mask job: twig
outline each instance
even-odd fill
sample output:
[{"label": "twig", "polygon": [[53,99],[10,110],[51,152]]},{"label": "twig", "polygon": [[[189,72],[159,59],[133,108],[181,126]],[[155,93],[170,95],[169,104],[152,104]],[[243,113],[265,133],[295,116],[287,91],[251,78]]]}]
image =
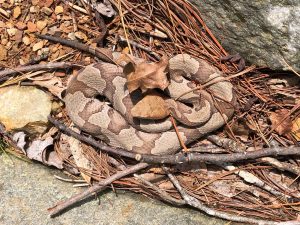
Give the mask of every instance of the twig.
[{"label": "twig", "polygon": [[158,187],[145,179],[143,177],[136,174],[134,174],[135,179],[136,178],[143,184],[154,190],[162,199],[163,200],[169,203],[171,203],[178,206],[181,206],[185,204],[185,201],[171,197],[168,193]]},{"label": "twig", "polygon": [[31,71],[35,71],[47,69],[62,69],[71,67],[80,66],[79,64],[70,63],[64,62],[57,62],[53,63],[41,64],[25,66],[18,67],[14,69],[6,69],[2,71],[0,71],[0,79],[3,79],[4,77],[13,75],[17,73],[24,73]]},{"label": "twig", "polygon": [[225,77],[217,77],[210,80],[206,83],[181,94],[181,95],[176,98],[176,100],[180,99],[181,97],[192,92],[196,90],[202,90],[207,87],[219,82],[228,81],[236,77],[241,76],[249,72],[250,72],[256,68],[255,66],[251,66],[246,69],[238,73]]},{"label": "twig", "polygon": [[5,10],[1,8],[0,9],[0,13],[4,15],[5,17],[9,18],[10,16],[10,14]]},{"label": "twig", "polygon": [[74,9],[82,13],[87,14],[89,13],[84,9],[70,2],[68,2],[68,5]]},{"label": "twig", "polygon": [[121,36],[119,36],[119,40],[122,42],[127,42],[131,44],[133,46],[141,49],[147,52],[152,55],[158,60],[161,58],[158,54],[151,50],[149,47],[145,47],[145,46],[140,44],[136,42],[131,40],[127,40],[127,39]]},{"label": "twig", "polygon": [[267,148],[260,150],[248,152],[227,154],[203,154],[188,152],[190,153],[180,153],[173,155],[164,155],[160,156],[156,155],[134,153],[121,148],[113,148],[95,140],[95,139],[81,135],[73,131],[60,122],[49,116],[48,118],[50,122],[63,132],[67,134],[72,136],[77,139],[109,153],[114,154],[144,162],[158,164],[179,164],[193,162],[208,162],[213,163],[230,162],[245,161],[243,160],[255,159],[268,156],[300,155],[300,147],[293,146],[289,147],[273,147]]},{"label": "twig", "polygon": [[72,183],[86,183],[86,181],[85,180],[81,180],[69,179],[61,177],[57,175],[54,175],[55,178],[62,181]]},{"label": "twig", "polygon": [[300,176],[300,168],[297,166],[290,163],[284,162],[282,162],[274,158],[270,157],[265,157],[257,160],[260,162],[262,162],[270,165],[282,171],[288,171],[297,175]]},{"label": "twig", "polygon": [[284,58],[282,58],[283,61],[290,71],[291,71],[295,74],[300,77],[300,75],[293,67],[288,64]]},{"label": "twig", "polygon": [[197,199],[194,197],[190,195],[184,190],[175,176],[170,173],[166,167],[163,168],[166,172],[169,178],[173,184],[179,192],[183,198],[185,202],[185,203],[202,211],[208,214],[209,215],[224,219],[231,221],[249,223],[259,224],[263,224],[267,225],[268,224],[273,225],[278,224],[277,222],[273,222],[269,221],[261,220],[250,218],[239,216],[234,215],[223,212],[220,212],[208,207],[203,204]]},{"label": "twig", "polygon": [[133,55],[133,54],[130,43],[129,42],[128,33],[125,27],[124,17],[123,13],[122,8],[121,0],[118,0],[118,6],[119,14],[121,21],[122,26],[124,31],[125,37],[127,41],[127,43],[129,50],[130,54]]},{"label": "twig", "polygon": [[[284,198],[291,198],[291,196],[285,194],[278,191],[251,173],[245,170],[239,169],[241,170],[236,170],[238,169],[234,166],[230,164],[227,165],[223,164],[218,164],[225,169],[230,171],[234,171],[234,175],[235,174],[240,177],[245,181],[258,187],[278,197]],[[296,195],[298,194],[293,194],[292,193],[293,197],[298,197],[298,198],[300,197]]]},{"label": "twig", "polygon": [[220,147],[222,147],[226,149],[228,149],[235,152],[244,152],[246,150],[246,146],[242,144],[228,138],[218,137],[220,136],[214,135],[209,135],[205,137],[207,138],[207,139],[215,144]]},{"label": "twig", "polygon": [[89,53],[102,60],[110,63],[116,64],[113,59],[110,50],[105,48],[95,48],[91,46],[84,44],[81,43],[77,41],[69,40],[58,37],[48,35],[36,34],[34,34],[38,37],[42,39],[48,40],[53,42],[62,44],[79,50]]},{"label": "twig", "polygon": [[170,115],[170,118],[172,123],[178,139],[182,148],[183,148],[183,152],[185,152],[185,153],[189,151],[189,150],[186,146],[184,142],[181,137],[179,132],[175,121],[172,115]]},{"label": "twig", "polygon": [[109,185],[113,182],[117,180],[130,174],[132,174],[145,168],[149,166],[147,163],[139,163],[137,164],[117,173],[107,178],[92,186],[86,190],[81,193],[75,195],[67,200],[64,201],[59,203],[55,206],[49,209],[48,210],[50,214],[51,218],[57,215],[66,209],[83,200],[107,188],[107,185]]}]

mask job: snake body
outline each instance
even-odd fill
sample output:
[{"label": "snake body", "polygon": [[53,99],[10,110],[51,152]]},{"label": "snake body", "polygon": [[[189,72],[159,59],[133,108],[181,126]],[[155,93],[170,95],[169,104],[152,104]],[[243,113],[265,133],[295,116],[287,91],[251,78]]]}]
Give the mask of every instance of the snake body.
[{"label": "snake body", "polygon": [[[69,83],[66,91],[65,102],[68,114],[73,122],[82,130],[94,136],[103,140],[109,145],[115,147],[120,147],[137,153],[161,155],[166,154],[172,154],[181,149],[180,143],[177,135],[169,118],[159,120],[141,119],[133,118],[130,112],[135,103],[141,99],[141,93],[135,92],[130,94],[126,86],[126,78],[123,72],[123,68],[117,65],[110,63],[101,62],[84,67]],[[194,58],[187,54],[179,54],[169,59],[169,70],[170,84],[164,91],[169,97],[165,100],[172,114],[179,121],[177,126],[180,137],[185,144],[189,144],[204,135],[216,130],[225,124],[233,116],[236,97],[231,83],[222,79],[222,73],[216,68],[210,65],[204,60]],[[204,84],[208,81],[218,79],[221,81],[214,83],[203,90],[194,90],[199,85]],[[114,60],[118,58],[120,54],[111,54]],[[105,96],[109,103],[102,98],[96,98],[99,96]],[[183,93],[190,92],[180,97]],[[174,100],[179,97],[179,100]]]}]

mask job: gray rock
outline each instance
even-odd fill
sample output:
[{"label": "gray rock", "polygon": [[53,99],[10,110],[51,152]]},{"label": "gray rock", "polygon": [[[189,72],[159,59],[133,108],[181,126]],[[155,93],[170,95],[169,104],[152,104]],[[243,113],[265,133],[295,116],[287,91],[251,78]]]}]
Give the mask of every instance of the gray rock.
[{"label": "gray rock", "polygon": [[72,209],[58,217],[54,218],[49,218],[47,209],[59,201],[66,199],[79,192],[83,191],[83,188],[73,188],[72,184],[60,181],[53,177],[54,173],[61,176],[63,175],[58,171],[38,164],[24,162],[12,157],[9,158],[6,154],[1,154],[0,159],[0,225],[7,225],[15,224],[22,225],[85,225],[89,224],[98,225],[136,225],[140,224],[145,225],[153,225],[164,224],[168,225],[179,224],[200,224],[213,225],[226,223],[224,221],[206,216],[198,211],[186,208],[176,208],[136,194],[121,191],[117,191],[118,196],[110,191],[100,195],[100,202],[97,200],[92,200],[78,207]]},{"label": "gray rock", "polygon": [[51,101],[50,96],[43,91],[37,88],[33,87],[22,87],[15,85],[17,86],[11,86],[5,87],[0,89],[0,120],[5,126],[7,130],[21,129],[30,133],[38,132],[41,133],[47,128],[47,123],[48,121],[47,116],[50,114],[52,105]]},{"label": "gray rock", "polygon": [[202,16],[207,25],[213,32],[222,45],[230,54],[235,53],[239,53],[249,62],[261,66],[267,66],[273,69],[287,69],[286,65],[283,61],[283,59],[296,70],[300,71],[300,0],[256,0],[252,1],[236,0],[208,0],[204,1],[196,0],[191,0],[200,10]]}]

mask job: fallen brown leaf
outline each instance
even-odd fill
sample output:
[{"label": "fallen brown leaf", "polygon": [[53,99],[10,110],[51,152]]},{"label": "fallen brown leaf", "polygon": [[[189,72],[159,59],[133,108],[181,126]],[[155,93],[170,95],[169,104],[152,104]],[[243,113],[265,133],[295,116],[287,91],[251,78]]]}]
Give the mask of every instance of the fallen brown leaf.
[{"label": "fallen brown leaf", "polygon": [[41,31],[47,26],[47,22],[45,19],[44,21],[40,20],[41,21],[37,21],[36,25],[38,30]]},{"label": "fallen brown leaf", "polygon": [[165,118],[169,116],[170,112],[166,105],[164,99],[157,93],[153,92],[148,94],[131,109],[131,113],[133,117],[135,117],[145,119],[161,119]]},{"label": "fallen brown leaf", "polygon": [[27,26],[24,22],[20,21],[19,20],[16,24],[16,26],[19,30],[23,30],[27,28]]},{"label": "fallen brown leaf", "polygon": [[31,32],[36,32],[37,31],[37,27],[35,23],[29,21],[27,24],[28,31]]},{"label": "fallen brown leaf", "polygon": [[5,47],[2,45],[0,45],[0,61],[5,60],[7,55],[7,51]]},{"label": "fallen brown leaf", "polygon": [[62,83],[61,79],[58,77],[54,76],[49,79],[45,78],[46,79],[34,80],[33,79],[32,83],[37,85],[43,87],[47,88],[49,92],[50,92],[55,96],[61,99],[62,99],[62,93],[65,89],[65,88]]},{"label": "fallen brown leaf", "polygon": [[37,4],[41,7],[49,7],[53,4],[53,0],[39,0]]},{"label": "fallen brown leaf", "polygon": [[272,125],[272,127],[278,134],[283,135],[284,135],[292,131],[292,122],[289,116],[284,121],[282,121],[286,116],[289,112],[287,109],[282,109],[271,113],[271,114],[269,117],[271,121]]},{"label": "fallen brown leaf", "polygon": [[[48,147],[53,145],[53,139],[51,136],[44,138],[46,139],[41,139],[37,138],[31,142],[26,142],[25,136],[26,136],[24,132],[19,132],[14,134],[13,139],[21,149],[25,152],[27,157],[34,160],[38,161],[50,166],[54,166],[59,169],[63,169],[63,162],[62,160],[55,151],[51,150],[52,149]],[[25,148],[26,144],[30,147]]]},{"label": "fallen brown leaf", "polygon": [[56,6],[55,9],[55,14],[57,15],[63,13],[64,11],[63,7],[59,5],[60,6]]},{"label": "fallen brown leaf", "polygon": [[44,41],[40,41],[36,43],[35,43],[32,48],[33,51],[36,51],[42,48],[43,48],[44,44]]},{"label": "fallen brown leaf", "polygon": [[293,135],[297,141],[300,141],[300,117],[296,118],[292,123],[292,131],[291,131]]},{"label": "fallen brown leaf", "polygon": [[158,89],[164,90],[169,84],[169,82],[166,75],[167,71],[166,72],[168,65],[168,58],[164,55],[158,63],[150,63],[144,62],[137,64],[133,62],[128,63],[124,68],[124,74],[127,75],[127,85],[129,92],[133,92],[135,90],[139,88],[144,92],[148,90],[149,89],[160,88]]},{"label": "fallen brown leaf", "polygon": [[19,17],[21,14],[21,10],[20,6],[16,6],[13,10],[13,16],[15,19]]}]

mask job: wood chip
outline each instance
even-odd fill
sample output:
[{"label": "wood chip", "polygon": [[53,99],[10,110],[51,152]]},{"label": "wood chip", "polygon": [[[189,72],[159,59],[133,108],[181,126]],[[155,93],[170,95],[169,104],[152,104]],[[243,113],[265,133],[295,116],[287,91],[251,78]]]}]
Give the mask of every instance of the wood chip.
[{"label": "wood chip", "polygon": [[24,30],[28,27],[27,26],[24,22],[20,21],[19,20],[16,24],[16,27],[20,30]]},{"label": "wood chip", "polygon": [[11,29],[7,29],[7,32],[9,36],[14,36],[16,34],[17,30],[16,28],[9,28]]},{"label": "wood chip", "polygon": [[47,25],[47,21],[37,21],[36,25],[38,30],[40,31],[44,29]]},{"label": "wood chip", "polygon": [[28,31],[31,32],[36,32],[37,31],[37,27],[35,23],[29,21],[27,24]]},{"label": "wood chip", "polygon": [[87,41],[87,37],[83,32],[79,31],[77,32],[75,32],[75,37],[81,40],[86,41]]},{"label": "wood chip", "polygon": [[30,9],[30,13],[37,13],[39,11],[39,7],[37,6],[31,6]]},{"label": "wood chip", "polygon": [[7,17],[8,19],[10,15],[9,12],[8,12],[5,10],[1,8],[0,9],[0,14],[1,14]]},{"label": "wood chip", "polygon": [[41,42],[36,42],[38,43],[34,44],[32,50],[35,51],[39,50],[39,49],[43,48],[44,44],[43,41],[39,41]]},{"label": "wood chip", "polygon": [[6,48],[2,45],[0,45],[0,61],[1,61],[5,60],[7,56],[7,52]]},{"label": "wood chip", "polygon": [[13,16],[16,20],[21,14],[21,10],[20,6],[18,6],[14,8],[13,11]]},{"label": "wood chip", "polygon": [[53,13],[53,10],[47,7],[43,7],[41,10],[41,12],[49,16]]},{"label": "wood chip", "polygon": [[61,14],[65,11],[64,10],[62,6],[56,6],[55,9],[55,13],[56,15]]},{"label": "wood chip", "polygon": [[22,41],[25,45],[29,45],[31,42],[29,37],[28,36],[24,36],[22,39]]},{"label": "wood chip", "polygon": [[36,4],[37,6],[40,1],[41,0],[32,0],[31,3],[32,1],[32,5],[36,6]]}]

